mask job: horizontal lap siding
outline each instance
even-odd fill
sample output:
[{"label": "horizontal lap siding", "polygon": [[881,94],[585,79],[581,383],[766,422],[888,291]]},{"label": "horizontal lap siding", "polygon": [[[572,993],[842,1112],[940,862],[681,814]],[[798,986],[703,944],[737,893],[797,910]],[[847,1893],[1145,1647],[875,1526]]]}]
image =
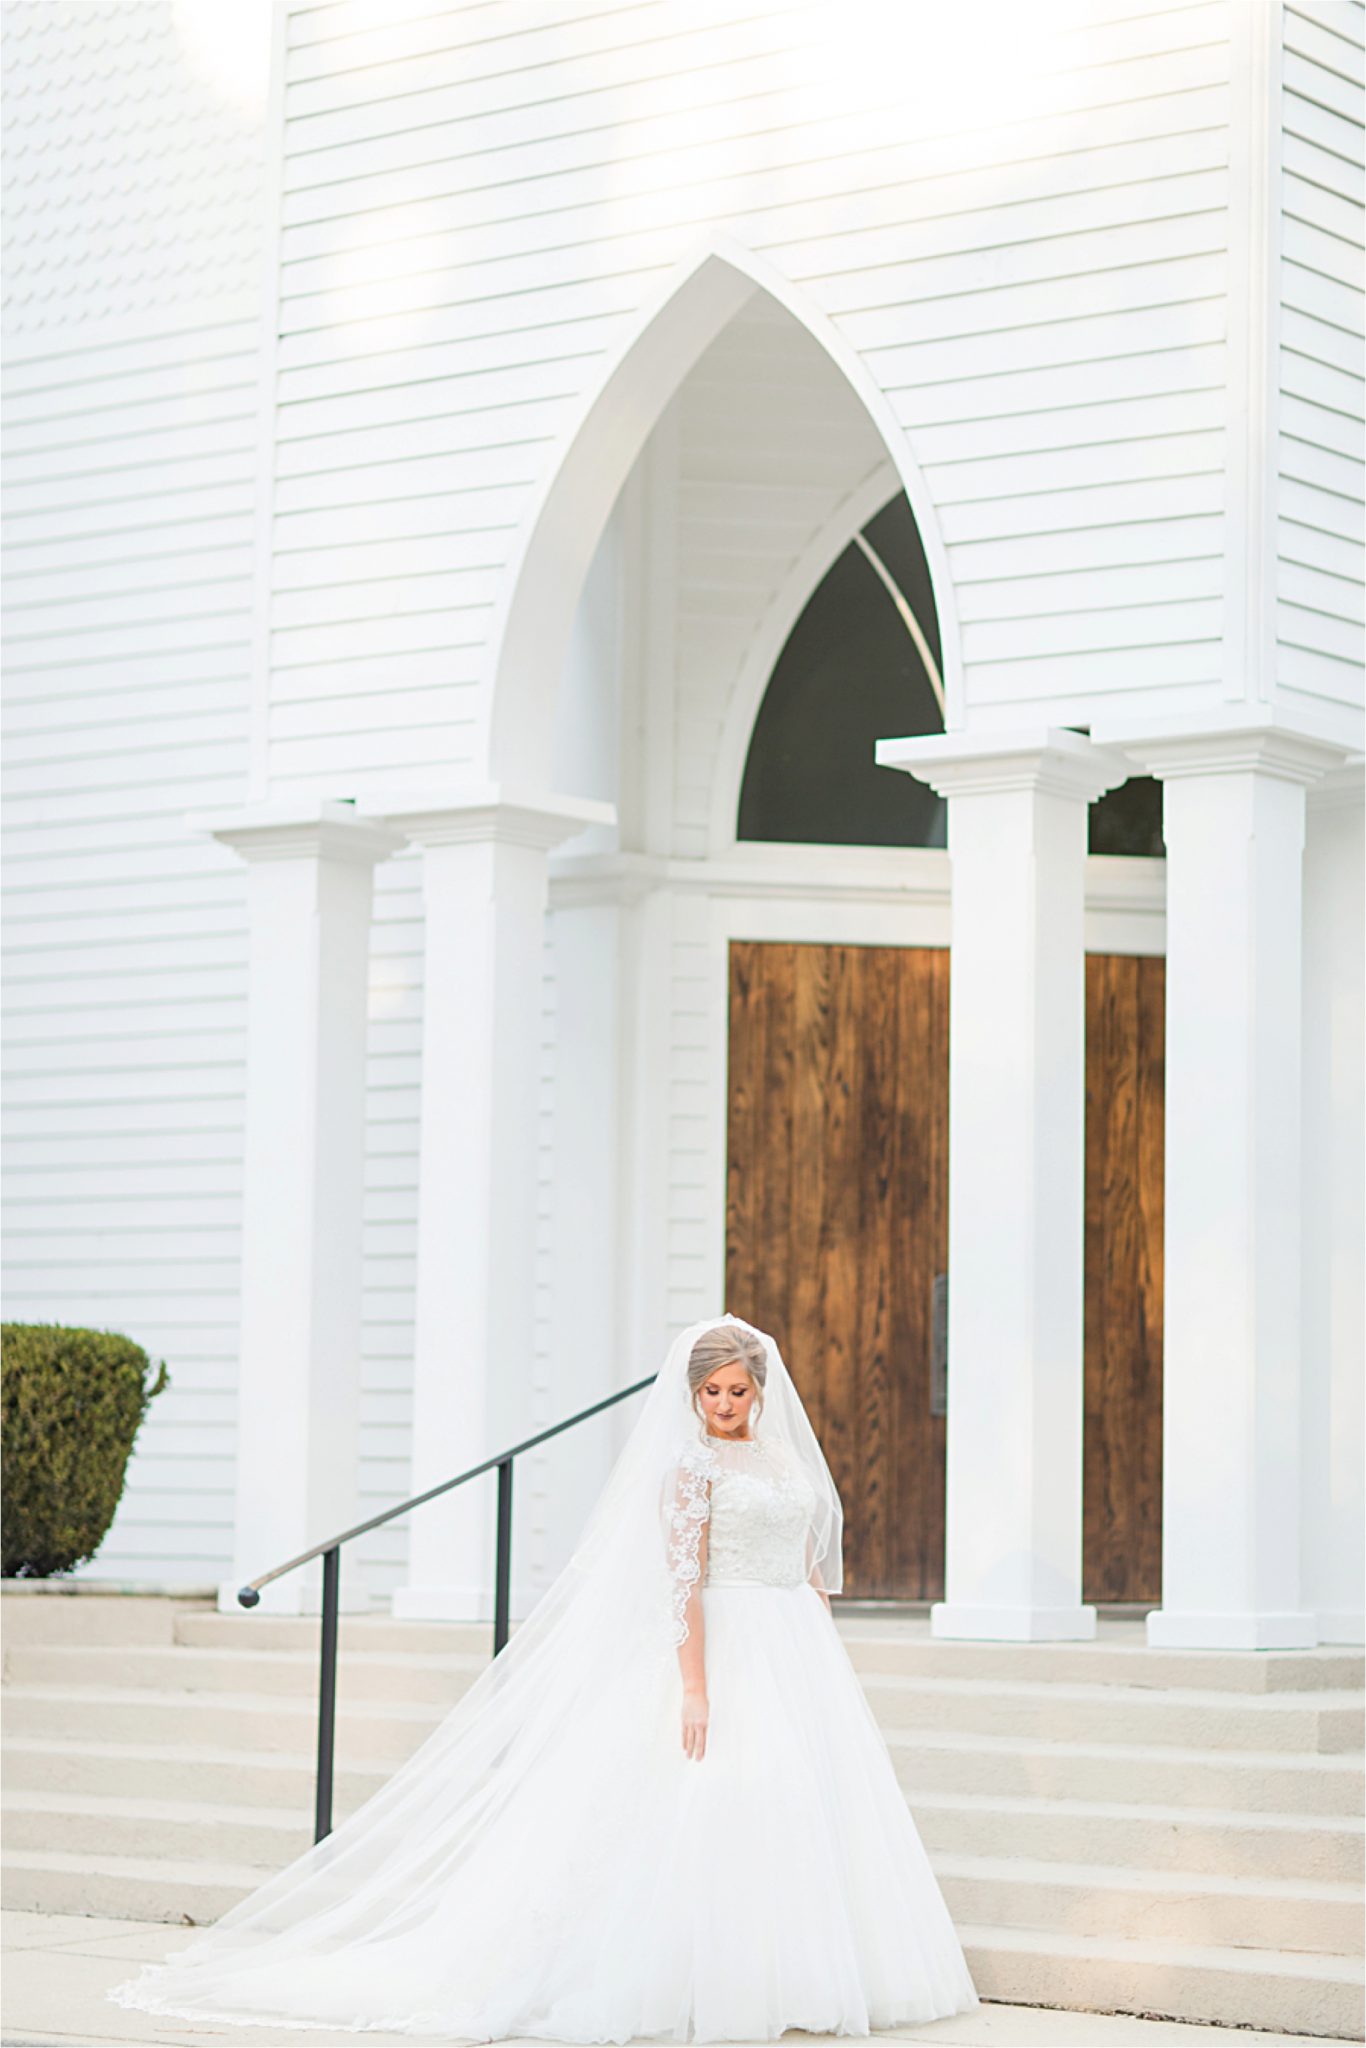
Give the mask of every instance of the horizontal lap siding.
[{"label": "horizontal lap siding", "polygon": [[172,1384],[149,1412],[114,1526],[85,1576],[209,1583],[230,1570],[238,1326],[247,942],[243,867],[184,823],[187,810],[238,803],[246,796],[258,331],[254,315],[262,150],[261,130],[189,68],[169,6],[63,7],[18,3],[5,10],[6,267],[5,582],[5,1292],[7,1317],[121,1330],[168,1363]]},{"label": "horizontal lap siding", "polygon": [[577,410],[662,278],[705,233],[720,227],[790,276],[860,354],[906,428],[939,510],[959,599],[971,701],[988,718],[1158,689],[1194,700],[1219,689],[1229,7],[1204,0],[1144,9],[1116,0],[1047,9],[1010,104],[907,113],[895,63],[851,63],[839,8],[658,3],[631,7],[389,11],[311,6],[290,18],[282,218],[272,771],[286,785],[343,793],[482,760],[488,710],[477,692],[513,539]]},{"label": "horizontal lap siding", "polygon": [[1283,136],[1279,476],[1277,546],[1277,682],[1286,693],[1341,705],[1362,703],[1363,381],[1363,27],[1366,15],[1355,0],[1286,8],[1281,93]]}]

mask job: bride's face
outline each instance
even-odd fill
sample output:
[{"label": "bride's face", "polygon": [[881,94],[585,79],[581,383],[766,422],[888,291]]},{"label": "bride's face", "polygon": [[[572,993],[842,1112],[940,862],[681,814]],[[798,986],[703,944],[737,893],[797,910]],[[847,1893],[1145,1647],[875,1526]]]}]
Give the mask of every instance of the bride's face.
[{"label": "bride's face", "polygon": [[703,1382],[699,1390],[699,1405],[709,1430],[722,1437],[743,1438],[748,1435],[755,1394],[754,1383],[748,1371],[737,1360],[730,1363]]}]

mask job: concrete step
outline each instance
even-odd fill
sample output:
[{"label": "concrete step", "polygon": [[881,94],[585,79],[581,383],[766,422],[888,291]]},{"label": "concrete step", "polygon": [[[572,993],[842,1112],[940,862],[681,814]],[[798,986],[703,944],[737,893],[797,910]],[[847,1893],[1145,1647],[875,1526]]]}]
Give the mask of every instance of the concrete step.
[{"label": "concrete step", "polygon": [[1231,1946],[1193,1947],[1178,1944],[959,1923],[958,1930],[975,1984],[984,2000],[1099,2012],[1117,2012],[1246,2028],[1253,2013],[1257,2029],[1360,2041],[1363,2027],[1363,1974],[1360,1962],[1334,1957],[1270,1953]]},{"label": "concrete step", "polygon": [[902,1788],[913,1807],[920,1792],[969,1791],[1016,1797],[1030,1795],[1074,1801],[1110,1800],[1121,1787],[1128,1802],[1144,1805],[1231,1809],[1253,1814],[1352,1816],[1360,1814],[1365,1786],[1361,1758],[1175,1749],[1164,1745],[1074,1744],[937,1731],[884,1730]]},{"label": "concrete step", "polygon": [[[1366,1719],[1359,1697],[1345,1690],[1257,1695],[1015,1680],[987,1686],[980,1681],[874,1672],[863,1675],[863,1687],[883,1728],[943,1728],[1069,1743],[1099,1740],[1189,1748],[1342,1754],[1362,1748]],[[18,1645],[7,1652],[11,1688],[93,1697],[111,1688],[224,1699],[237,1694],[303,1702],[317,1699],[317,1658],[299,1650],[254,1650],[238,1648]],[[448,1710],[487,1667],[482,1657],[468,1653],[390,1655],[356,1650],[341,1665],[338,1693],[344,1707],[392,1702]]]},{"label": "concrete step", "polygon": [[[1264,2029],[1359,2039],[1363,2005],[1361,1964],[1349,1958],[1050,1929],[958,1922],[958,1930],[983,1999],[1097,2011],[1122,2011],[1245,2027],[1251,2011]],[[247,1865],[169,1864],[158,1859],[115,1858],[93,1872],[81,1856],[23,1851],[6,1856],[3,1903],[18,1910],[74,1911],[114,1918],[134,1917],[129,1902],[136,1900],[138,1918],[207,1925],[262,1880],[265,1872]]]},{"label": "concrete step", "polygon": [[110,1919],[152,1920],[197,1926],[211,1924],[272,1874],[269,1869],[191,1861],[176,1864],[159,1858],[101,1857],[96,1865],[80,1854],[24,1849],[6,1853],[0,1882],[0,1897],[6,1910],[77,1914]]},{"label": "concrete step", "polygon": [[1157,1690],[1134,1686],[1069,1684],[1012,1680],[989,1686],[976,1679],[910,1677],[875,1672],[864,1676],[864,1689],[883,1729],[936,1728],[1055,1741],[1157,1744],[1188,1748],[1341,1754],[1360,1749],[1366,1739],[1366,1717],[1360,1697],[1344,1690],[1253,1697],[1192,1690]]},{"label": "concrete step", "polygon": [[175,1629],[181,1616],[212,1614],[212,1601],[126,1595],[91,1590],[74,1581],[59,1588],[5,1580],[1,1600],[5,1645],[49,1642],[170,1644],[176,1640]]},{"label": "concrete step", "polygon": [[[1362,1689],[1366,1684],[1366,1656],[1358,1649],[1332,1645],[1304,1651],[1239,1652],[1148,1649],[1139,1623],[1102,1617],[1094,1640],[1080,1643],[974,1643],[932,1638],[925,1613],[871,1614],[858,1604],[835,1600],[835,1619],[856,1669],[900,1675],[1125,1685],[1253,1693]],[[81,1584],[41,1589],[7,1581],[2,1589],[6,1646],[67,1643],[88,1647],[97,1643],[276,1649],[318,1654],[319,1618],[218,1610],[213,1600],[124,1595]],[[404,1622],[380,1613],[342,1615],[340,1648],[380,1654],[491,1657],[493,1632],[489,1622]]]},{"label": "concrete step", "polygon": [[[1212,1876],[1013,1856],[1003,1849],[980,1855],[945,1849],[926,1840],[955,1917],[1004,1926],[1058,1927],[1072,1932],[1135,1934],[1179,1941],[1349,1954],[1359,1939],[1364,1895],[1360,1883],[1276,1880],[1253,1874],[1253,1865],[1233,1876]],[[182,1868],[199,1864],[277,1870],[303,1851],[313,1838],[305,1816],[285,1810],[125,1797],[11,1793],[6,1800],[6,1851],[25,1862],[31,1852],[97,1860],[102,1870],[139,1861]]]},{"label": "concrete step", "polygon": [[[1361,1689],[1366,1683],[1366,1659],[1357,1651],[1329,1647],[1301,1652],[1251,1652],[1161,1651],[1103,1634],[1094,1642],[1077,1644],[981,1644],[932,1639],[926,1622],[910,1617],[894,1625],[838,1614],[835,1618],[854,1667],[864,1674],[1061,1683],[1112,1684],[1253,1694]],[[342,1618],[341,1647],[406,1656],[462,1652],[491,1657],[490,1624],[407,1623],[376,1616]],[[227,1647],[263,1642],[268,1646],[317,1653],[318,1623],[314,1618],[185,1614],[176,1622],[175,1641],[197,1647]]]},{"label": "concrete step", "polygon": [[[855,1668],[861,1672],[1001,1681],[1027,1680],[1185,1688],[1252,1693],[1361,1689],[1366,1683],[1366,1660],[1359,1651],[1329,1647],[1301,1652],[1158,1651],[1133,1640],[1133,1625],[1102,1625],[1097,1639],[1087,1643],[978,1644],[930,1638],[927,1619],[913,1615],[891,1622],[842,1613],[836,1601],[836,1621]],[[416,1623],[377,1616],[341,1618],[340,1648],[408,1656],[466,1653],[491,1658],[493,1633],[489,1623]],[[262,1646],[318,1654],[318,1619],[183,1610],[175,1624],[174,1641],[196,1648]]]},{"label": "concrete step", "polygon": [[[985,1755],[979,1746],[967,1759],[972,1786],[945,1790],[917,1781],[906,1786],[908,1800],[927,1847],[970,1854],[999,1854],[1230,1876],[1353,1882],[1360,1873],[1364,1829],[1359,1818],[1095,1801],[979,1790]],[[270,1821],[306,1828],[312,1809],[314,1770],[312,1755],[129,1744],[12,1736],[4,1751],[5,1801],[10,1843],[58,1848],[89,1847],[97,1831],[76,1831],[69,1812],[121,1812],[125,1800],[180,1810],[204,1802],[208,1810],[266,1816]],[[392,1765],[343,1766],[336,1782],[336,1812],[351,1812],[386,1781]],[[119,1827],[108,1839],[111,1849],[141,1854],[146,1844]],[[227,1861],[246,1860],[240,1848],[205,1842],[201,1850]],[[167,1854],[179,1855],[195,1848],[176,1832],[163,1838]],[[46,1838],[32,1815],[50,1807],[54,1815]],[[287,1852],[272,1851],[259,1860],[283,1860]]]},{"label": "concrete step", "polygon": [[131,1858],[184,1865],[200,1862],[279,1870],[309,1846],[314,1835],[306,1810],[238,1805],[216,1805],[197,1800],[10,1790],[5,1797],[5,1853],[35,1851],[96,1858],[103,1864]]},{"label": "concrete step", "polygon": [[932,1851],[1042,1859],[1062,1863],[1096,1862],[1151,1871],[1183,1872],[1233,1879],[1249,1873],[1273,1880],[1356,1884],[1361,1878],[1366,1832],[1360,1817],[1309,1817],[1154,1805],[919,1790],[909,1800],[921,1837]]},{"label": "concrete step", "polygon": [[[1079,1801],[1109,1800],[1121,1784],[1129,1804],[1223,1809],[1253,1813],[1348,1816],[1361,1812],[1364,1774],[1359,1757],[1184,1749],[1165,1744],[1063,1743],[1035,1738],[893,1727],[884,1730],[900,1783],[913,1805],[919,1793],[965,1791]],[[71,1695],[57,1688],[12,1686],[6,1690],[7,1742],[58,1741],[98,1751],[124,1744],[153,1745],[168,1761],[190,1737],[195,1747],[240,1753],[246,1770],[272,1754],[306,1758],[316,1749],[316,1714],[312,1703],[256,1694],[198,1694],[192,1699],[170,1692],[93,1688]],[[411,1753],[441,1718],[435,1705],[392,1703],[341,1706],[337,1722],[338,1758],[342,1768],[393,1767]]]},{"label": "concrete step", "polygon": [[[205,1801],[216,1805],[283,1810],[306,1816],[313,1810],[315,1763],[311,1752],[250,1752],[186,1742],[170,1748],[128,1742],[88,1742],[78,1739],[7,1735],[2,1758],[6,1807],[12,1793],[71,1795],[80,1799],[125,1796],[130,1798]],[[393,1773],[393,1763],[350,1764],[339,1759],[333,1787],[337,1813],[352,1810],[379,1789]]]},{"label": "concrete step", "polygon": [[[343,1659],[353,1652],[402,1656],[470,1655],[487,1662],[492,1659],[492,1623],[406,1622],[383,1615],[342,1615],[339,1625],[339,1648]],[[172,1640],[189,1648],[215,1649],[219,1648],[294,1651],[312,1655],[316,1665],[320,1635],[319,1618],[184,1611],[177,1617]]]},{"label": "concrete step", "polygon": [[931,1858],[955,1922],[1163,1941],[1189,1946],[1226,1946],[1351,1957],[1359,1951],[1364,1898],[1362,1885],[1279,1881],[1242,1874],[1235,1880],[1184,1873],[1144,1872],[1092,1864],[1068,1864],[1000,1855],[977,1856],[940,1852]]},{"label": "concrete step", "polygon": [[[318,1654],[243,1645],[239,1647],[127,1646],[18,1645],[7,1651],[7,1673],[10,1684],[77,1689],[106,1686],[181,1690],[193,1694],[246,1692],[316,1700],[319,1682]],[[488,1658],[469,1652],[391,1654],[358,1650],[339,1662],[339,1696],[349,1701],[406,1700],[450,1707],[487,1667]]]},{"label": "concrete step", "polygon": [[[190,1713],[196,1741],[216,1747],[307,1753],[316,1743],[316,1707],[313,1701],[246,1692],[184,1694],[168,1689],[91,1686],[69,1691],[58,1686],[16,1685],[6,1687],[6,1719],[9,1732],[16,1737],[43,1734],[95,1742],[144,1740],[171,1748],[185,1738]],[[342,1757],[393,1764],[407,1757],[443,1717],[438,1705],[394,1700],[368,1705],[343,1702],[337,1712],[337,1745]]]},{"label": "concrete step", "polygon": [[931,1638],[927,1623],[911,1619],[892,1625],[841,1615],[836,1602],[836,1622],[853,1664],[860,1672],[1013,1682],[1034,1680],[1055,1684],[1106,1684],[1253,1694],[1333,1690],[1361,1690],[1366,1684],[1366,1659],[1360,1651],[1329,1646],[1305,1651],[1240,1652],[1150,1649],[1124,1624],[1122,1640],[1102,1626],[1096,1641],[1081,1643],[973,1643]]}]

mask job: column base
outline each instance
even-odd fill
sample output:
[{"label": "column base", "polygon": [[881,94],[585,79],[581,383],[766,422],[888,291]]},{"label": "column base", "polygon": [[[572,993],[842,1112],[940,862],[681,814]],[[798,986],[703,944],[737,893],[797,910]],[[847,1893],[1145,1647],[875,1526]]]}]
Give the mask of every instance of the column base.
[{"label": "column base", "polygon": [[1366,1617],[1359,1611],[1321,1611],[1317,1618],[1318,1642],[1326,1644],[1340,1644],[1355,1646],[1366,1644]]},{"label": "column base", "polygon": [[1147,1640],[1149,1647],[1258,1650],[1315,1648],[1319,1638],[1315,1615],[1304,1613],[1262,1613],[1242,1611],[1204,1613],[1156,1609],[1147,1616]]},{"label": "column base", "polygon": [[1093,1639],[1096,1632],[1096,1611],[1093,1605],[1081,1605],[1057,1608],[1022,1606],[987,1607],[943,1602],[932,1604],[930,1614],[931,1636],[946,1639],[1020,1642]]}]

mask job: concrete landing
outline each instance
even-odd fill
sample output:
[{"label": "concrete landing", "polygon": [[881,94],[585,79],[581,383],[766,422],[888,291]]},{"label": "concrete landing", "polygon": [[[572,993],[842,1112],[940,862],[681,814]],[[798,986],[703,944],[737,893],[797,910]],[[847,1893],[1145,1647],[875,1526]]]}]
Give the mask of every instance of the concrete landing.
[{"label": "concrete landing", "polygon": [[[158,2044],[158,2048],[197,2048],[197,2044],[237,2043],[242,2048],[353,2048],[361,2043],[414,2045],[410,2036],[375,2032],[337,2036],[329,2031],[252,2025],[238,2027],[160,2020],[110,2005],[103,1994],[146,1961],[159,1960],[195,1937],[196,1929],[170,1930],[165,1924],[7,1911],[0,1918],[4,1957],[4,1991],[0,2038],[3,2048],[122,2048],[122,2044]],[[952,2048],[1178,2048],[1323,2048],[1312,2037],[1001,2004],[984,2004],[980,2011],[923,2027],[892,2030],[869,2037],[874,2042],[897,2041],[952,2044]],[[849,2048],[849,2041],[791,2030],[782,2039],[793,2048]],[[520,2048],[546,2048],[540,2041]]]}]

